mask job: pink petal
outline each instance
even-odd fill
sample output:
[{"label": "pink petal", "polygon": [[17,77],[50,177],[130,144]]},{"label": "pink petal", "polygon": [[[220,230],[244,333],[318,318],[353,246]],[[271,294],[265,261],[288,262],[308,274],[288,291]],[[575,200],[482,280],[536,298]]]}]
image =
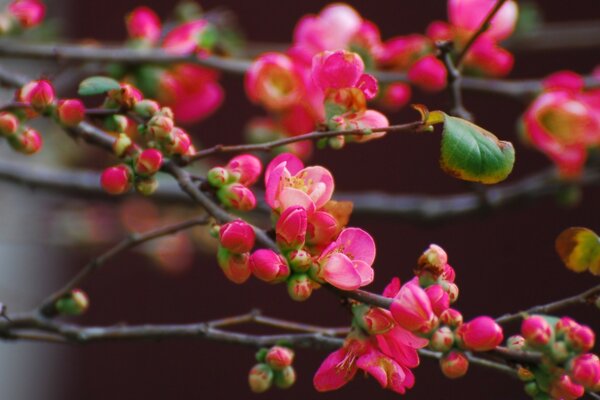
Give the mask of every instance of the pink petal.
[{"label": "pink petal", "polygon": [[268,165],[265,171],[265,182],[268,182],[271,172],[278,166],[283,163],[285,168],[289,171],[291,175],[295,175],[304,167],[303,162],[294,155],[290,153],[283,153],[274,158]]},{"label": "pink petal", "polygon": [[367,100],[371,100],[377,95],[378,89],[378,83],[376,79],[372,75],[368,74],[364,74],[360,76],[360,77],[356,85],[356,87],[362,90]]},{"label": "pink petal", "polygon": [[374,377],[380,384],[384,388],[388,388],[400,393],[404,393],[404,387],[403,383],[405,379],[405,375],[404,371],[398,363],[382,354],[376,351],[370,351],[359,358],[356,363],[358,367],[364,370]]},{"label": "pink petal", "polygon": [[344,254],[355,260],[363,261],[369,265],[372,265],[376,254],[376,249],[374,240],[367,232],[359,228],[346,228],[341,232],[336,241]]},{"label": "pink petal", "polygon": [[297,173],[296,177],[302,179],[308,187],[307,192],[308,194],[313,200],[317,209],[322,207],[331,199],[334,189],[334,180],[332,175],[327,169],[320,166],[314,166],[305,168]]},{"label": "pink petal", "polygon": [[348,364],[343,364],[347,356],[347,352],[345,348],[342,348],[330,354],[323,362],[315,374],[313,381],[315,389],[320,392],[335,390],[343,386],[353,378],[357,370],[356,366],[353,362],[346,368],[340,368],[339,366]]},{"label": "pink petal", "polygon": [[401,282],[399,278],[395,276],[385,288],[382,294],[384,297],[391,298],[395,297],[399,291],[401,287]]},{"label": "pink petal", "polygon": [[364,63],[358,54],[342,50],[333,52],[327,51],[320,53],[313,57],[312,70],[313,81],[324,91],[331,88],[336,89],[356,87],[355,86],[364,70]]},{"label": "pink petal", "polygon": [[372,267],[364,261],[358,260],[354,260],[353,263],[354,266],[361,278],[361,282],[360,287],[365,286],[369,284],[373,281],[374,277],[374,271]]},{"label": "pink petal", "polygon": [[[285,163],[280,163],[270,170],[265,176],[265,200],[271,208],[276,208],[277,199],[281,190],[282,184],[282,180],[290,176],[285,166]],[[270,167],[272,163],[268,166]]]},{"label": "pink petal", "polygon": [[315,205],[312,199],[304,192],[298,189],[288,187],[284,187],[281,191],[278,197],[278,205],[281,211],[285,211],[287,208],[297,206],[304,208],[309,214],[315,212]]},{"label": "pink petal", "polygon": [[322,278],[332,285],[343,290],[353,290],[358,289],[361,285],[361,277],[355,268],[351,260],[341,253],[334,253],[327,259],[322,267],[321,274]]}]

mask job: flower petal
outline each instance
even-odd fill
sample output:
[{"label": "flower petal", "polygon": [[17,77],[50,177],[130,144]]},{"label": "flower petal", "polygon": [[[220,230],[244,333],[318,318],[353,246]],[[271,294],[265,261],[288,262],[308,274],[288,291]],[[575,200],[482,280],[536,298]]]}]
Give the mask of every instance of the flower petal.
[{"label": "flower petal", "polygon": [[351,260],[343,254],[339,253],[334,253],[325,261],[321,271],[321,277],[330,284],[342,290],[354,290],[360,288],[362,279],[360,275],[356,270]]},{"label": "flower petal", "polygon": [[354,363],[349,364],[347,368],[340,368],[341,365],[348,365],[343,363],[347,356],[347,352],[345,348],[342,348],[330,354],[323,362],[315,374],[313,381],[315,389],[320,392],[335,390],[343,386],[353,378],[356,373],[357,369]]},{"label": "flower petal", "polygon": [[346,228],[341,232],[336,241],[342,249],[343,253],[348,255],[351,259],[363,261],[369,265],[372,265],[376,254],[376,249],[374,240],[367,232],[359,228]]}]

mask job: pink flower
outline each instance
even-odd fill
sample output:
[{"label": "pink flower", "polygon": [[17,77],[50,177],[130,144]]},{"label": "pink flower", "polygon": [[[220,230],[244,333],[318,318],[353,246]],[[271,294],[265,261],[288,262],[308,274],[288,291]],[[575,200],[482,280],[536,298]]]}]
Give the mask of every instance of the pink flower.
[{"label": "pink flower", "polygon": [[585,83],[582,76],[572,71],[565,70],[556,72],[548,76],[543,80],[542,84],[545,91],[558,90],[564,90],[569,92],[576,93],[582,91],[584,88]]},{"label": "pink flower", "polygon": [[145,40],[150,44],[154,44],[159,40],[161,33],[161,26],[160,19],[152,9],[143,6],[135,9],[129,14],[126,17],[126,24],[129,37],[133,39],[141,39]]},{"label": "pink flower", "polygon": [[457,329],[456,334],[466,348],[475,351],[487,351],[492,350],[499,346],[503,339],[503,333],[502,329],[492,318],[485,316],[480,316],[467,323],[463,324]]},{"label": "pink flower", "polygon": [[431,39],[435,41],[445,41],[452,40],[454,35],[452,31],[452,26],[444,21],[432,21],[428,26],[426,30],[426,35]]},{"label": "pink flower", "polygon": [[233,175],[240,184],[248,187],[254,184],[258,179],[262,171],[262,162],[256,157],[249,154],[244,154],[232,158],[225,167],[231,175]]},{"label": "pink flower", "polygon": [[259,249],[252,254],[250,258],[250,268],[252,272],[257,278],[269,283],[278,283],[284,281],[290,274],[290,270],[284,258],[280,255],[269,249]]},{"label": "pink flower", "polygon": [[300,206],[306,209],[309,214],[324,206],[331,198],[334,188],[334,181],[330,172],[325,168],[318,166],[303,168],[303,163],[296,157],[288,153],[284,153],[272,160],[265,173],[266,199],[267,204],[273,209],[281,212],[291,206]]},{"label": "pink flower", "polygon": [[420,59],[411,66],[408,72],[408,77],[411,82],[428,91],[437,91],[441,90],[446,86],[447,76],[447,72],[443,63],[433,55],[429,55]]},{"label": "pink flower", "polygon": [[[389,121],[385,115],[375,110],[365,110],[364,112],[344,114],[333,118],[329,124],[330,128],[337,129],[365,129],[384,128],[389,126]],[[380,138],[386,135],[386,131],[380,131],[362,135],[350,135],[346,136],[347,140],[361,143]]]},{"label": "pink flower", "polygon": [[317,261],[319,265],[318,277],[334,286],[343,290],[355,290],[372,282],[374,277],[374,272],[371,266],[375,258],[376,249],[374,240],[368,233],[361,229],[357,228],[346,228],[341,232],[336,241],[330,244],[319,257]]},{"label": "pink flower", "polygon": [[424,290],[414,281],[410,281],[402,286],[398,292],[394,297],[390,309],[391,312],[398,325],[409,331],[413,332],[417,331],[422,332],[430,330],[433,326],[435,320],[435,316],[433,312],[429,298]]},{"label": "pink flower", "polygon": [[[496,0],[448,0],[448,13],[450,22],[458,32],[459,36],[465,40],[478,29],[496,3]],[[505,39],[512,34],[518,17],[518,8],[516,2],[510,0],[504,4],[492,20],[489,28],[485,31],[484,35],[497,41]]]},{"label": "pink flower", "polygon": [[304,87],[302,78],[299,71],[290,58],[285,55],[278,53],[265,53],[252,63],[245,76],[245,86],[247,95],[253,102],[260,103],[269,108],[275,110],[281,110],[289,107],[298,102],[304,94]]},{"label": "pink flower", "polygon": [[24,28],[30,28],[41,23],[45,15],[46,7],[40,0],[13,0],[8,6],[8,10],[11,15],[15,17]]},{"label": "pink flower", "polygon": [[194,53],[199,49],[199,45],[202,34],[205,33],[208,27],[208,21],[201,19],[190,21],[178,26],[169,32],[164,39],[161,47],[168,53],[182,55]]},{"label": "pink flower", "polygon": [[326,51],[318,54],[313,57],[312,66],[312,78],[315,83],[321,90],[326,91],[330,89],[359,88],[364,94],[366,99],[372,99],[377,93],[377,81],[370,75],[363,73],[365,68],[364,64],[361,58],[358,54],[342,50],[338,50],[334,52]]},{"label": "pink flower", "polygon": [[337,220],[329,213],[324,211],[317,211],[307,216],[308,218],[306,244],[311,250],[312,254],[320,254],[336,237],[340,230]]},{"label": "pink flower", "polygon": [[249,224],[242,220],[236,220],[222,225],[219,231],[219,238],[221,246],[234,253],[245,253],[250,251],[254,247],[255,237],[255,232]]},{"label": "pink flower", "polygon": [[293,206],[286,209],[281,215],[275,226],[277,245],[284,250],[299,249],[304,245],[307,229],[307,214],[305,208],[298,206]]}]

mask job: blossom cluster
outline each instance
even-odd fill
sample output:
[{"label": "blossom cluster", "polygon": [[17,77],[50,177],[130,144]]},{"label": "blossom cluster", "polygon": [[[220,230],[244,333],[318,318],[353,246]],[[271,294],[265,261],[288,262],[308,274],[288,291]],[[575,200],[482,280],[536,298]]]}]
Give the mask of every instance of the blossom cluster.
[{"label": "blossom cluster", "polygon": [[[165,106],[170,107],[179,122],[184,123],[196,122],[207,117],[217,110],[224,98],[224,92],[218,81],[219,75],[217,71],[191,63],[181,63],[167,66],[147,65],[131,70],[114,69],[116,78],[130,80],[143,91],[147,97],[154,98]],[[179,23],[171,29],[166,29],[155,12],[147,7],[138,7],[126,16],[126,25],[129,38],[128,44],[134,48],[160,48],[169,54],[206,56],[212,52],[217,42],[218,34],[216,27],[201,15],[187,15],[190,19]]]},{"label": "blossom cluster", "polygon": [[40,133],[26,124],[26,122],[41,115],[53,117],[59,124],[68,127],[76,126],[82,121],[85,115],[85,108],[79,99],[57,99],[52,85],[48,80],[42,79],[29,82],[15,92],[15,102],[8,105],[0,114],[0,136],[4,136],[13,149],[25,154],[34,154],[41,149],[43,142]]},{"label": "blossom cluster", "polygon": [[588,327],[580,324],[568,317],[559,318],[543,315],[533,315],[524,319],[521,326],[521,334],[512,336],[507,339],[507,346],[514,350],[530,350],[542,352],[542,361],[539,365],[528,367],[523,366],[518,370],[520,379],[526,382],[525,391],[534,398],[546,398],[566,400],[574,400],[583,396],[586,391],[600,391],[600,360],[596,354],[589,353],[595,342],[595,333]]},{"label": "blossom cluster", "polygon": [[584,79],[579,75],[570,71],[561,71],[548,76],[543,82],[543,90],[535,99],[525,112],[521,122],[523,136],[526,141],[544,153],[556,164],[562,177],[570,179],[579,177],[586,162],[588,150],[600,146],[600,89],[594,89],[588,90],[584,89]]},{"label": "blossom cluster", "polygon": [[262,162],[256,157],[249,154],[244,154],[233,158],[223,167],[218,166],[212,168],[208,171],[207,178],[209,184],[216,189],[216,194],[221,203],[227,207],[242,211],[249,211],[255,208],[256,204],[256,199],[253,192],[249,189],[259,178],[262,171]]},{"label": "blossom cluster", "polygon": [[274,385],[281,389],[286,389],[292,386],[296,380],[296,373],[292,365],[294,358],[294,351],[288,347],[280,346],[274,346],[268,349],[266,348],[261,349],[257,352],[256,357],[258,364],[254,365],[249,372],[248,379],[249,385],[251,390],[256,393],[261,393],[267,391]]},{"label": "blossom cluster", "polygon": [[3,35],[20,31],[20,30],[32,28],[42,23],[46,12],[46,8],[43,2],[39,0],[12,0],[7,6],[5,10],[0,15],[0,35]]}]

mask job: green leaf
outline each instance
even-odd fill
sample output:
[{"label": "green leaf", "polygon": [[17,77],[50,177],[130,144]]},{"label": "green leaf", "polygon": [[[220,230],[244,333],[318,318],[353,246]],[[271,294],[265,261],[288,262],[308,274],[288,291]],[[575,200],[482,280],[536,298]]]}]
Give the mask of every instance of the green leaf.
[{"label": "green leaf", "polygon": [[582,272],[588,270],[595,275],[600,275],[600,239],[596,233],[589,229],[581,227],[573,227],[565,230],[557,237],[555,245],[557,251],[562,260],[568,268],[576,272]]},{"label": "green leaf", "polygon": [[450,175],[463,180],[491,184],[497,183],[507,178],[513,168],[515,157],[514,148],[510,142],[498,140],[496,136],[484,129],[466,120],[444,114],[444,124],[441,151],[440,165],[443,170]]},{"label": "green leaf", "polygon": [[102,94],[114,89],[120,89],[120,85],[119,82],[111,78],[99,76],[95,76],[84,79],[79,85],[78,94],[84,96],[95,95]]}]

